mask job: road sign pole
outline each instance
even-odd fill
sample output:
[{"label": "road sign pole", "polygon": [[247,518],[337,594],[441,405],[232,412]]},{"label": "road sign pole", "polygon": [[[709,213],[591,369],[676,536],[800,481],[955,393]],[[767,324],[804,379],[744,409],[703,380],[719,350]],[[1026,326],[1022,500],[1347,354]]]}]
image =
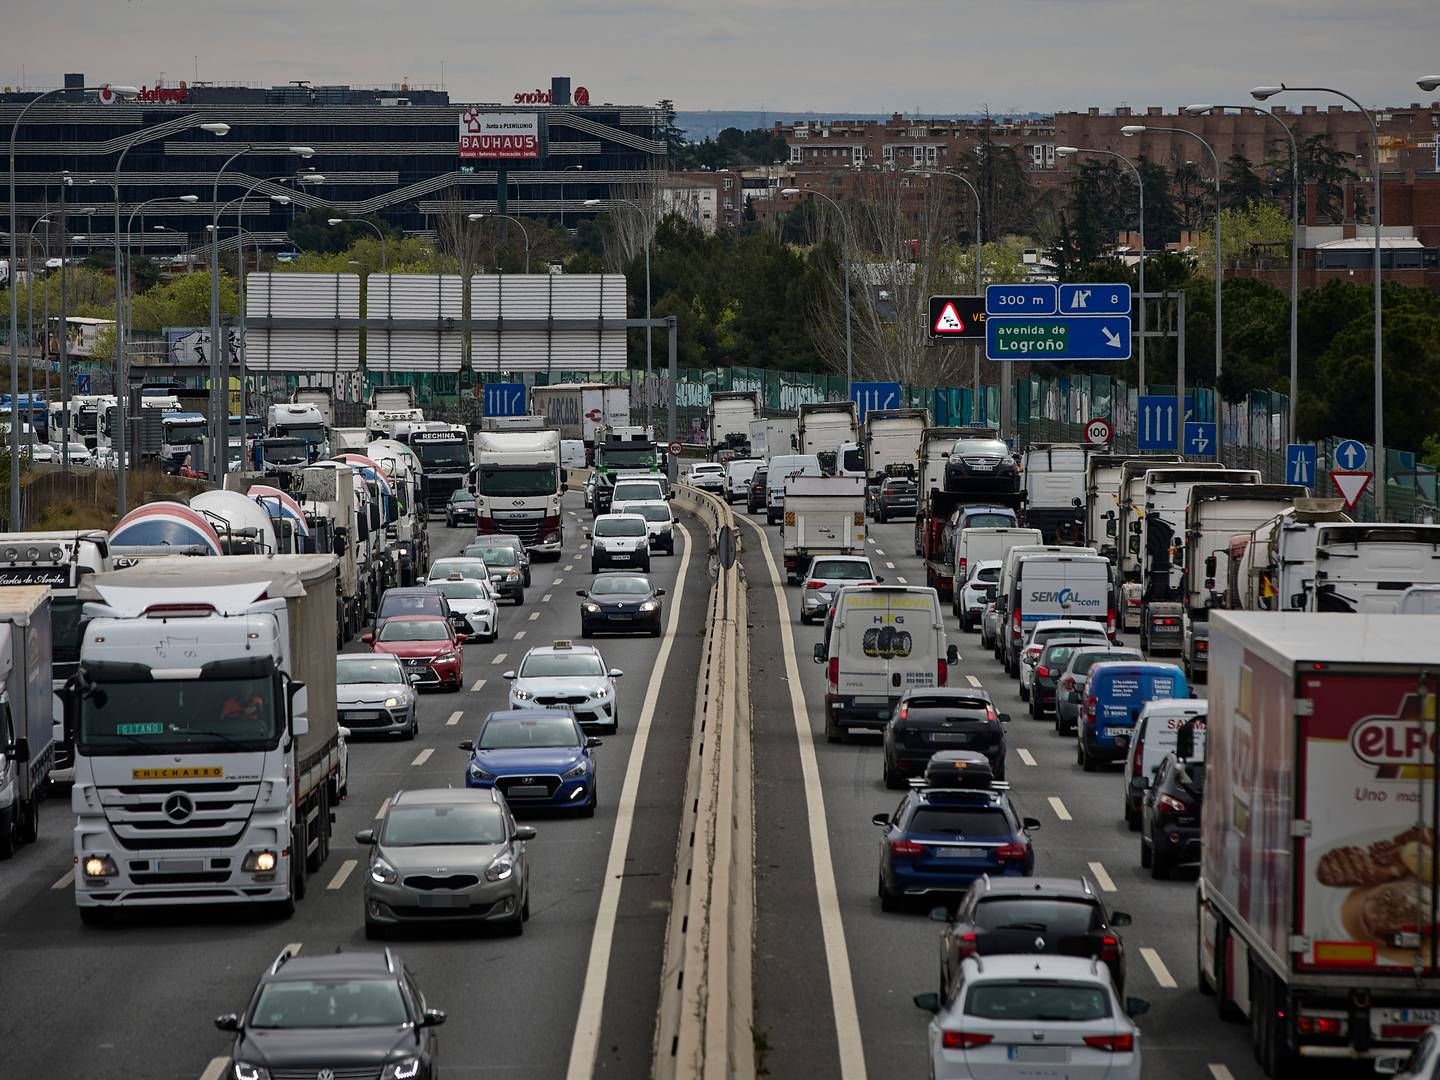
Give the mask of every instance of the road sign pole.
[{"label": "road sign pole", "polygon": [[981,394],[982,390],[981,381],[981,362],[982,346],[977,342],[974,348],[973,359],[973,387],[972,410],[972,424],[977,427],[981,425],[982,415]]},{"label": "road sign pole", "polygon": [[[1177,322],[1177,404],[1183,415],[1186,371],[1185,364],[1185,293],[1183,289],[1178,291]],[[1183,421],[1178,427],[1176,451],[1183,455]]]}]

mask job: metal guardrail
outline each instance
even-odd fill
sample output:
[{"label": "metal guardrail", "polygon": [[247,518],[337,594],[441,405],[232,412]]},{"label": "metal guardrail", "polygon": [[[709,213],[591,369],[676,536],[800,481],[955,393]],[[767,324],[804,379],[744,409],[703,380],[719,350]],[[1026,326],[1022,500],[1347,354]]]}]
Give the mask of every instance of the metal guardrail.
[{"label": "metal guardrail", "polygon": [[729,504],[687,485],[676,484],[676,500],[709,528],[710,562],[714,578],[707,613],[692,740],[666,942],[653,1068],[657,1080],[752,1080],[756,1076],[753,1033],[754,861],[753,763],[750,732],[746,588],[738,559],[739,533]]}]

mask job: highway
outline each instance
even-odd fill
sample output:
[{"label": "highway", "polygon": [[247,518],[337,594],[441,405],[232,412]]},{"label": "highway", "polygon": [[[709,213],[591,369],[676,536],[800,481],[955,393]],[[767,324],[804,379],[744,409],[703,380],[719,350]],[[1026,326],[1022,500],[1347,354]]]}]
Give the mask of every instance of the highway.
[{"label": "highway", "polygon": [[[880,737],[866,734],[834,746],[823,735],[823,668],[810,655],[822,629],[799,623],[797,590],[775,582],[781,561],[779,531],[753,516],[745,516],[743,558],[750,589],[752,687],[774,687],[774,693],[754,692],[757,847],[756,1033],[762,1063],[774,1077],[822,1076],[856,1080],[899,1080],[927,1075],[927,1015],[913,1005],[912,994],[938,989],[938,927],[922,904],[897,914],[882,914],[877,893],[879,835],[871,815],[894,809],[900,796],[882,784]],[[1146,1078],[1239,1080],[1263,1076],[1251,1055],[1248,1026],[1221,1023],[1212,998],[1200,996],[1195,975],[1195,872],[1180,870],[1171,881],[1155,881],[1138,866],[1138,837],[1121,820],[1121,779],[1117,768],[1086,775],[1075,763],[1073,743],[1032,719],[1015,683],[972,634],[960,634],[945,602],[947,636],[960,647],[962,662],[950,678],[989,689],[999,712],[1010,714],[1007,772],[1019,811],[1043,822],[1034,838],[1040,875],[1090,876],[1104,892],[1108,908],[1132,913],[1135,924],[1124,931],[1129,994],[1150,1000],[1153,1009],[1140,1019]],[[924,566],[913,554],[913,523],[869,525],[871,562],[888,583],[925,584]],[[755,540],[762,528],[770,559]]]},{"label": "highway", "polygon": [[[591,580],[581,527],[590,520],[577,493],[566,496],[566,552],[558,563],[536,562],[524,607],[501,606],[499,640],[465,646],[466,691],[422,696],[420,736],[413,742],[351,742],[348,798],[339,808],[331,853],[293,919],[281,921],[235,908],[166,909],[129,916],[112,928],[86,929],[77,918],[71,893],[71,821],[67,794],[43,805],[40,840],[0,867],[0,939],[6,1005],[0,1015],[1,1075],[110,1080],[220,1080],[230,1037],[212,1027],[213,1016],[242,1010],[261,970],[289,943],[306,952],[378,948],[364,937],[361,903],[364,850],[353,842],[397,789],[462,784],[466,756],[457,747],[487,711],[507,707],[503,672],[517,665],[528,645],[579,636],[577,589]],[[598,750],[600,806],[593,820],[530,814],[539,836],[530,843],[533,916],[521,938],[447,931],[403,933],[390,943],[449,1022],[440,1030],[441,1074],[448,1078],[552,1078],[592,1074],[625,1078],[648,1076],[701,641],[697,631],[710,585],[704,539],[687,517],[675,557],[656,556],[652,577],[667,590],[664,638],[596,638],[607,664],[626,671],[618,689],[622,728]],[[448,528],[431,524],[432,559],[458,554],[471,530]]]}]

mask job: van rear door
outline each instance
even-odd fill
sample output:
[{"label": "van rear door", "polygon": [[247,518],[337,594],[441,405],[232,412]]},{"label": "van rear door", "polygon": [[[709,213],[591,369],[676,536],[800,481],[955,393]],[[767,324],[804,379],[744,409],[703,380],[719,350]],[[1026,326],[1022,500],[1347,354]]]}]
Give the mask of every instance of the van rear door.
[{"label": "van rear door", "polygon": [[937,680],[941,627],[938,600],[933,590],[880,587],[846,590],[841,596],[838,693],[870,699],[862,703],[878,703],[880,699],[893,700],[908,688],[935,687]]}]

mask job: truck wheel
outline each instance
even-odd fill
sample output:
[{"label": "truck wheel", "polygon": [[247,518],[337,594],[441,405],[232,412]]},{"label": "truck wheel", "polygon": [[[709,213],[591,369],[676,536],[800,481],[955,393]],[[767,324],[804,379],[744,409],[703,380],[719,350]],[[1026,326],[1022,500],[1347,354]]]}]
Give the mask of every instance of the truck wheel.
[{"label": "truck wheel", "polygon": [[1227,953],[1228,947],[1229,929],[1221,916],[1217,916],[1217,923],[1215,945],[1215,975],[1217,1006],[1220,1018],[1225,1021],[1236,1022],[1244,1019],[1243,1014],[1231,996],[1228,987],[1229,982]]},{"label": "truck wheel", "polygon": [[23,844],[34,844],[38,838],[39,815],[38,800],[32,800],[18,811],[16,829],[19,842]]}]

